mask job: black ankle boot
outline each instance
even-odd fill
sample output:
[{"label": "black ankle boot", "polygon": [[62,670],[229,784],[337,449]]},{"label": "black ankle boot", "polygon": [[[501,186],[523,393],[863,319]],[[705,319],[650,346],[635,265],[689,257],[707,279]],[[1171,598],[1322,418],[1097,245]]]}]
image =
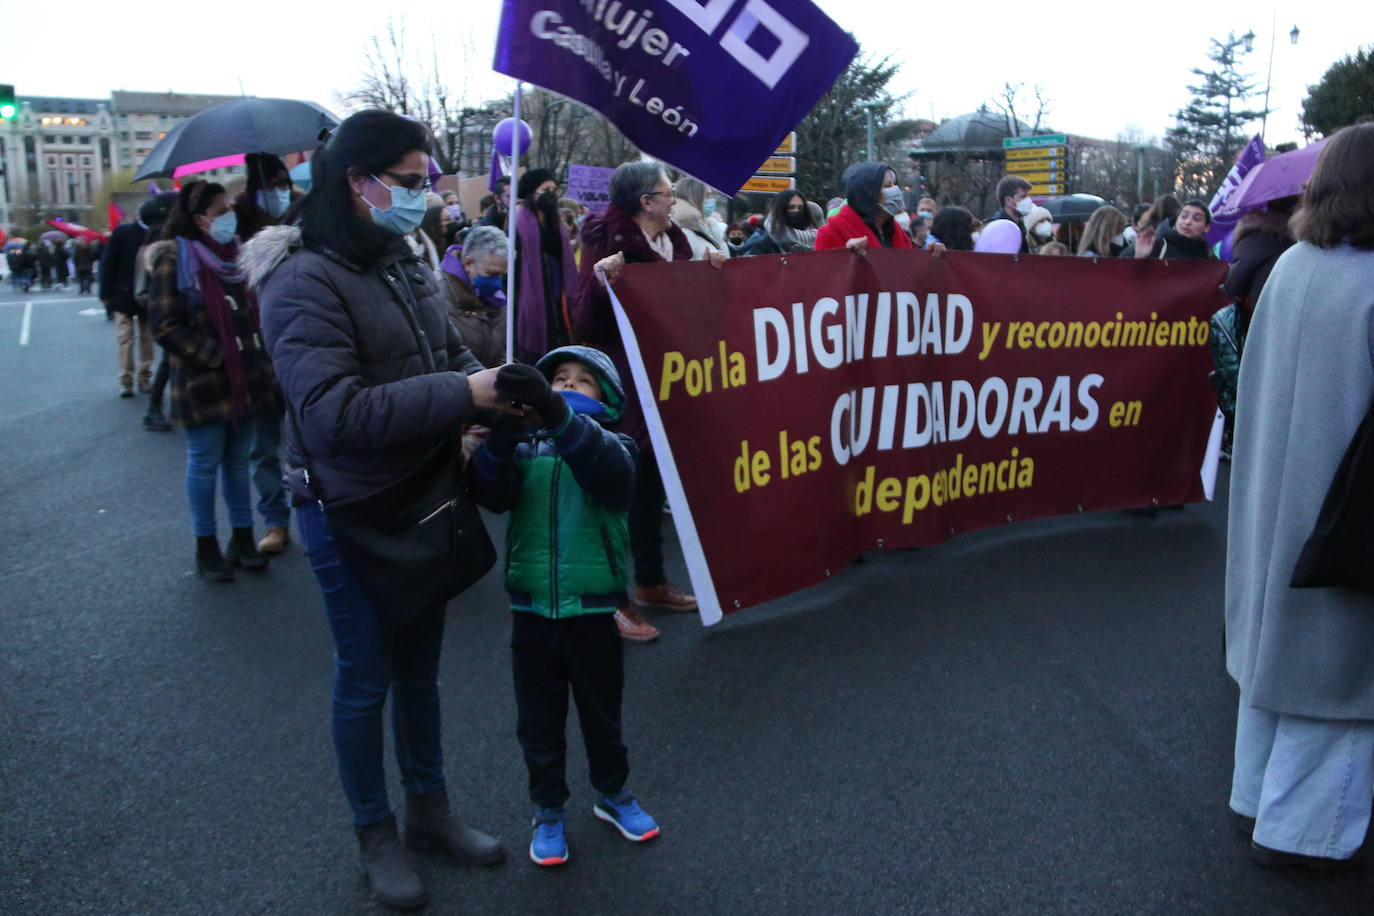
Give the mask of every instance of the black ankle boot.
[{"label": "black ankle boot", "polygon": [[269,558],[258,551],[251,528],[239,528],[235,527],[231,536],[225,556],[226,561],[232,566],[236,565],[250,571],[262,571],[267,567]]},{"label": "black ankle boot", "polygon": [[228,582],[233,580],[233,569],[221,553],[216,535],[209,536],[197,536],[195,560],[197,573],[211,582]]},{"label": "black ankle boot", "polygon": [[388,815],[384,820],[355,830],[359,845],[359,861],[370,888],[377,900],[387,906],[399,909],[409,909],[422,906],[428,902],[429,896],[418,876],[411,867],[402,848],[394,816]]},{"label": "black ankle boot", "polygon": [[445,852],[456,861],[465,864],[490,865],[504,861],[505,851],[498,840],[466,825],[453,814],[446,791],[441,791],[424,796],[407,796],[405,824],[405,843],[408,849]]}]

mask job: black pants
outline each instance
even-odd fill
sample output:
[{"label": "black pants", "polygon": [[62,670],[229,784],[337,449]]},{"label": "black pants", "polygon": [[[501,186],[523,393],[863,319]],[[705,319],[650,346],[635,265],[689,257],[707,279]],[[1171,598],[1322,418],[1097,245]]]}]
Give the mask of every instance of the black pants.
[{"label": "black pants", "polygon": [[665,492],[656,458],[651,448],[639,451],[636,469],[635,487],[628,515],[628,525],[635,572],[635,585],[650,587],[663,584],[666,580],[664,569],[662,525]]},{"label": "black pants", "polygon": [[149,409],[161,411],[164,401],[164,394],[169,381],[170,366],[168,353],[164,348],[152,382]]},{"label": "black pants", "polygon": [[623,689],[623,642],[611,613],[593,613],[554,621],[526,611],[514,611],[512,632],[513,674],[518,715],[517,734],[529,774],[530,798],[538,808],[561,807],[569,796],[565,775],[567,718],[569,687],[576,704],[593,786],[602,794],[613,795],[622,790],[628,777],[628,754],[621,737],[621,708]]}]

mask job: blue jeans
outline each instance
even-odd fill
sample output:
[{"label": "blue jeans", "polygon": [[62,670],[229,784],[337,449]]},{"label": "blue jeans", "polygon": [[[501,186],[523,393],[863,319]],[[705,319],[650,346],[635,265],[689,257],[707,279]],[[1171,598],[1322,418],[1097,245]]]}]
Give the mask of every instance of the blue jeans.
[{"label": "blue jeans", "polygon": [[282,482],[282,471],[279,453],[280,449],[282,417],[274,408],[255,413],[253,417],[254,435],[250,459],[253,482],[259,495],[257,510],[265,525],[289,528],[290,512],[285,489]]},{"label": "blue jeans", "polygon": [[187,449],[187,469],[186,486],[195,536],[211,536],[216,534],[215,495],[217,473],[222,476],[224,497],[231,525],[235,528],[251,528],[253,523],[250,504],[248,458],[253,435],[253,423],[245,422],[236,427],[228,423],[213,423],[186,427]]},{"label": "blue jeans", "polygon": [[407,795],[425,795],[445,789],[437,676],[445,619],[445,603],[423,611],[402,630],[390,630],[382,622],[338,553],[323,510],[313,501],[297,506],[297,524],[321,591],[335,643],[331,728],[341,781],[352,810],[354,825],[360,827],[382,820],[390,814],[384,766],[383,708],[389,692],[392,696],[391,710],[395,754]]}]

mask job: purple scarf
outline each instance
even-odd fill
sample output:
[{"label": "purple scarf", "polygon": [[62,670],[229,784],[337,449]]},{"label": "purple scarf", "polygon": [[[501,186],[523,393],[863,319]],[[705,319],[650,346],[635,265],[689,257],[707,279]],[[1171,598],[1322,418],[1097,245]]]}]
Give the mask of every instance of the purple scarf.
[{"label": "purple scarf", "polygon": [[[516,228],[521,256],[519,276],[517,282],[515,352],[516,358],[533,362],[549,350],[550,331],[547,326],[543,266],[543,256],[538,218],[531,208],[522,204],[514,208],[516,215]],[[562,245],[562,284],[564,298],[569,284],[576,281],[577,271],[569,241],[560,221],[559,229]],[[564,315],[563,301],[557,304],[556,313]]]},{"label": "purple scarf", "polygon": [[[176,241],[178,246],[178,288],[186,299],[205,308],[207,317],[215,330],[230,385],[232,418],[235,425],[248,415],[250,408],[245,371],[228,298],[223,283],[242,284],[243,276],[238,270],[236,262],[239,246],[236,240],[224,245],[207,238],[193,239],[179,236]],[[249,309],[253,326],[257,326],[257,304],[251,290],[242,286],[244,301],[240,307]]]}]

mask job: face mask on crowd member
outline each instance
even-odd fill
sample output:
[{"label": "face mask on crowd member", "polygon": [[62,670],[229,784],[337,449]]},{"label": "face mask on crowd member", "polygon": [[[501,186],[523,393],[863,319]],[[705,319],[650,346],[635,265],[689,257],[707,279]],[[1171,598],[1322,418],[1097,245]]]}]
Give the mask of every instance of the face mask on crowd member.
[{"label": "face mask on crowd member", "polygon": [[1035,204],[1028,195],[1016,201],[1015,206],[1016,211],[1023,217],[1029,215]]},{"label": "face mask on crowd member", "polygon": [[806,200],[800,196],[794,196],[787,204],[785,218],[787,225],[791,228],[799,230],[809,228],[810,224],[810,214],[806,207]]},{"label": "face mask on crowd member", "polygon": [[893,184],[882,189],[881,204],[882,209],[895,216],[904,210],[904,202],[901,188]]},{"label": "face mask on crowd member", "polygon": [[903,211],[895,214],[896,221],[903,231],[909,232],[911,223],[910,215]]},{"label": "face mask on crowd member", "polygon": [[205,212],[195,217],[196,224],[217,243],[224,245],[232,241],[237,230],[237,215],[229,206],[227,195],[220,194],[210,203]]},{"label": "face mask on crowd member", "polygon": [[477,259],[465,256],[462,259],[462,266],[472,284],[475,294],[485,303],[494,305],[496,295],[502,291],[507,267],[507,257],[503,255],[490,255]]},{"label": "face mask on crowd member", "polygon": [[391,167],[374,174],[352,175],[349,180],[354,193],[370,208],[372,218],[376,224],[398,235],[404,235],[418,228],[426,215],[426,196],[429,186],[427,167],[428,158],[422,151],[412,151]]},{"label": "face mask on crowd member", "polygon": [[708,198],[704,201],[703,212],[708,217],[713,215],[716,209],[716,198]]}]

